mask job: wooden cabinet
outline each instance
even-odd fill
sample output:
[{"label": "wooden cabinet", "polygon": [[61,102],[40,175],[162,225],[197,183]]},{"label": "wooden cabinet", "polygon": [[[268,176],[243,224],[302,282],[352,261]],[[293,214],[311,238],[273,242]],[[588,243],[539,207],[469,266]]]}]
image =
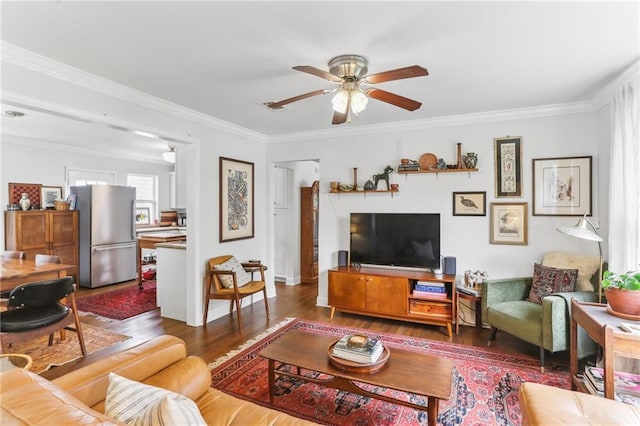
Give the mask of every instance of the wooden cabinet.
[{"label": "wooden cabinet", "polygon": [[311,187],[301,187],[301,230],[300,234],[301,240],[300,245],[301,251],[300,255],[301,283],[317,283],[318,277],[318,228],[319,206],[319,182],[315,180]]},{"label": "wooden cabinet", "polygon": [[[455,275],[445,275],[437,279],[432,273],[427,272],[368,267],[351,268],[347,267],[340,267],[329,270],[328,301],[332,308],[331,318],[336,310],[353,313],[421,323],[446,326],[449,337],[452,337],[452,326],[457,315],[455,280]],[[446,297],[429,298],[413,296],[413,289],[417,281],[427,281],[444,283],[446,290]]]},{"label": "wooden cabinet", "polygon": [[77,266],[73,270],[69,271],[69,275],[77,276],[78,252],[78,211],[50,210],[36,210],[32,211],[5,211],[5,250],[26,251],[28,259],[33,259],[36,254],[44,254],[60,256],[62,263]]}]

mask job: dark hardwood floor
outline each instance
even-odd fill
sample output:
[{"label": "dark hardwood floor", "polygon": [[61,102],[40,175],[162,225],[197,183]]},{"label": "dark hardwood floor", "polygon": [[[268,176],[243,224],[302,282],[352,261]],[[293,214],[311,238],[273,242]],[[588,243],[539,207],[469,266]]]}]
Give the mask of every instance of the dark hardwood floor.
[{"label": "dark hardwood floor", "polygon": [[[294,317],[355,327],[370,330],[445,341],[449,341],[445,327],[440,327],[336,312],[332,321],[330,317],[330,308],[316,306],[317,284],[304,284],[293,286],[276,283],[277,297],[269,299],[270,319],[266,318],[264,304],[260,301],[242,309],[243,325],[243,335],[238,332],[236,317],[230,315],[211,321],[205,326],[191,327],[182,322],[160,317],[159,309],[121,321],[99,319],[94,316],[85,316],[82,321],[133,337],[126,341],[109,347],[78,360],[42,373],[44,377],[52,379],[105,356],[139,344],[159,335],[170,334],[179,337],[186,342],[189,354],[202,357],[206,362],[210,362],[271,327],[290,317]],[[501,351],[526,354],[538,358],[538,348],[504,333],[499,333],[491,348]],[[465,326],[460,328],[460,333],[452,338],[452,342],[461,344],[486,347],[491,330]],[[80,288],[77,293],[77,297],[83,297],[125,286],[137,284],[131,282],[95,289]],[[568,352],[561,352],[547,356],[548,361],[555,360],[568,363]]]}]

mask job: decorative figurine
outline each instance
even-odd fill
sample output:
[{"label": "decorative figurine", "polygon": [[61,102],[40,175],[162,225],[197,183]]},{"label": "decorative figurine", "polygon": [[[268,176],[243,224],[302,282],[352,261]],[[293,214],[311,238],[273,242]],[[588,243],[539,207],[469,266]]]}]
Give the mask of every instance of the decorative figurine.
[{"label": "decorative figurine", "polygon": [[27,193],[22,193],[21,196],[19,203],[23,211],[29,210],[31,203],[29,197]]},{"label": "decorative figurine", "polygon": [[367,180],[364,185],[364,190],[374,190],[374,184],[371,180]]},{"label": "decorative figurine", "polygon": [[377,174],[373,175],[374,185],[375,189],[377,190],[378,183],[381,179],[385,181],[387,190],[390,190],[389,177],[390,173],[393,172],[393,168],[389,165],[387,165],[382,173]]}]

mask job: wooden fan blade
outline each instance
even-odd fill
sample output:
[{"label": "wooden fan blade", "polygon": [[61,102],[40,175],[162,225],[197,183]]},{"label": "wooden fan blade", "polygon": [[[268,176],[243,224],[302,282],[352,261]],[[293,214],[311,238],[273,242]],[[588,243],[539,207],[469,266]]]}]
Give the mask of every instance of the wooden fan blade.
[{"label": "wooden fan blade", "polygon": [[348,116],[351,105],[350,96],[347,101],[346,107],[344,111],[340,112],[336,111],[334,114],[332,122],[333,125],[341,124],[347,121],[349,116]]},{"label": "wooden fan blade", "polygon": [[343,79],[326,71],[317,68],[312,66],[296,66],[292,68],[302,72],[308,73],[335,83],[342,83]]},{"label": "wooden fan blade", "polygon": [[323,94],[329,93],[331,91],[323,88],[319,90],[313,91],[286,99],[277,102],[267,103],[267,106],[272,109],[278,109],[285,105],[311,97]]},{"label": "wooden fan blade", "polygon": [[334,125],[341,124],[347,121],[347,116],[349,115],[345,112],[334,112],[332,123]]},{"label": "wooden fan blade", "polygon": [[372,88],[366,91],[367,96],[405,109],[411,111],[413,111],[420,108],[422,104],[421,103],[405,97],[389,92],[379,89]]},{"label": "wooden fan blade", "polygon": [[364,79],[367,83],[375,84],[389,81],[415,77],[424,76],[428,75],[428,71],[424,68],[417,65],[413,65],[415,66],[410,66],[393,70],[387,71],[366,76]]}]

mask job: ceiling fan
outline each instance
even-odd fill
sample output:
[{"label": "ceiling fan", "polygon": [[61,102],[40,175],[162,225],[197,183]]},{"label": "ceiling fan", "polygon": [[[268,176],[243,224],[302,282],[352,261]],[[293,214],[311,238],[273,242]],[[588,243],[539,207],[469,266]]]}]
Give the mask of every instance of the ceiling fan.
[{"label": "ceiling fan", "polygon": [[336,92],[332,101],[334,113],[332,124],[340,124],[350,121],[350,113],[357,115],[365,109],[369,98],[379,100],[410,111],[418,110],[422,103],[369,85],[390,81],[429,75],[425,68],[415,65],[368,75],[368,60],[360,55],[339,55],[328,62],[329,72],[310,66],[294,66],[293,69],[320,77],[338,85],[336,89],[321,89],[299,95],[276,102],[266,102],[267,106],[272,109],[279,109],[288,104],[315,96]]}]

